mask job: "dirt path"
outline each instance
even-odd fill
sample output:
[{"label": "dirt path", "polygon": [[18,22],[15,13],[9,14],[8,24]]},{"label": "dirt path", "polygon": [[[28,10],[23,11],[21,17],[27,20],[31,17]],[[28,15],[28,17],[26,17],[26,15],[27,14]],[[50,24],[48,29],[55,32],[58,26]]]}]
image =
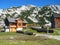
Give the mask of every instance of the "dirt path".
[{"label": "dirt path", "polygon": [[60,36],[55,35],[43,34],[37,34],[34,36],[43,36],[54,39],[59,40],[60,40]]}]

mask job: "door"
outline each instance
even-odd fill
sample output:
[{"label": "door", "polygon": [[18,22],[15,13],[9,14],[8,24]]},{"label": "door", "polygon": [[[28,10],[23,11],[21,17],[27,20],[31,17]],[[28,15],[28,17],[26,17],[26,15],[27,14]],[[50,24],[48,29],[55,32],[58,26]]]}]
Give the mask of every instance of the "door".
[{"label": "door", "polygon": [[16,28],[11,27],[10,30],[10,32],[16,32]]}]

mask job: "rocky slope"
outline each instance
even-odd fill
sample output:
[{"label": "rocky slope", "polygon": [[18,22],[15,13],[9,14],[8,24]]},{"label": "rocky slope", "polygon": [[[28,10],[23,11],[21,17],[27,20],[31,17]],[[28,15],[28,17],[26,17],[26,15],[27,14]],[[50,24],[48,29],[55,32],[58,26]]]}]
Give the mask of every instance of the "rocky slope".
[{"label": "rocky slope", "polygon": [[[32,5],[26,5],[28,6],[23,5],[23,6],[16,7],[12,7],[7,9],[0,9],[0,20],[2,23],[3,21],[2,26],[4,26],[4,19],[7,17],[18,18],[22,18],[26,19],[29,23],[36,23],[42,24],[43,23],[43,24],[51,26],[50,17],[51,17],[53,13],[60,13],[60,5],[53,5],[41,7],[39,7]],[[44,20],[41,20],[42,19]],[[44,24],[44,22],[45,22],[45,23]],[[0,24],[0,26],[1,26],[1,25]],[[41,23],[41,22],[42,22],[42,23]]]}]

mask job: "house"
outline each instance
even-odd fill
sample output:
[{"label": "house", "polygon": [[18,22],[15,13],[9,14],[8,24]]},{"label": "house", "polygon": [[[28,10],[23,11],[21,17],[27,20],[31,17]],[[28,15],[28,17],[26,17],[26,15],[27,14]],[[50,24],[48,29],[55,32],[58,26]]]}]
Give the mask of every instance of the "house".
[{"label": "house", "polygon": [[51,24],[52,28],[60,28],[60,14],[54,13],[52,16],[51,21],[52,26]]},{"label": "house", "polygon": [[22,29],[27,27],[27,23],[29,23],[24,19],[16,18],[18,19],[14,18],[6,18],[5,21],[5,31],[8,32],[14,32],[24,30]]}]

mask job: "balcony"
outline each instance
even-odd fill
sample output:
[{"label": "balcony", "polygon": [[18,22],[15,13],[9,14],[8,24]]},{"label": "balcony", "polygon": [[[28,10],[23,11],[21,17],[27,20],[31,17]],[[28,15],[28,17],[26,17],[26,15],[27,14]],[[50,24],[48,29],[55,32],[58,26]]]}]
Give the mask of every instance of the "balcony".
[{"label": "balcony", "polygon": [[16,25],[10,25],[10,27],[16,27]]}]

